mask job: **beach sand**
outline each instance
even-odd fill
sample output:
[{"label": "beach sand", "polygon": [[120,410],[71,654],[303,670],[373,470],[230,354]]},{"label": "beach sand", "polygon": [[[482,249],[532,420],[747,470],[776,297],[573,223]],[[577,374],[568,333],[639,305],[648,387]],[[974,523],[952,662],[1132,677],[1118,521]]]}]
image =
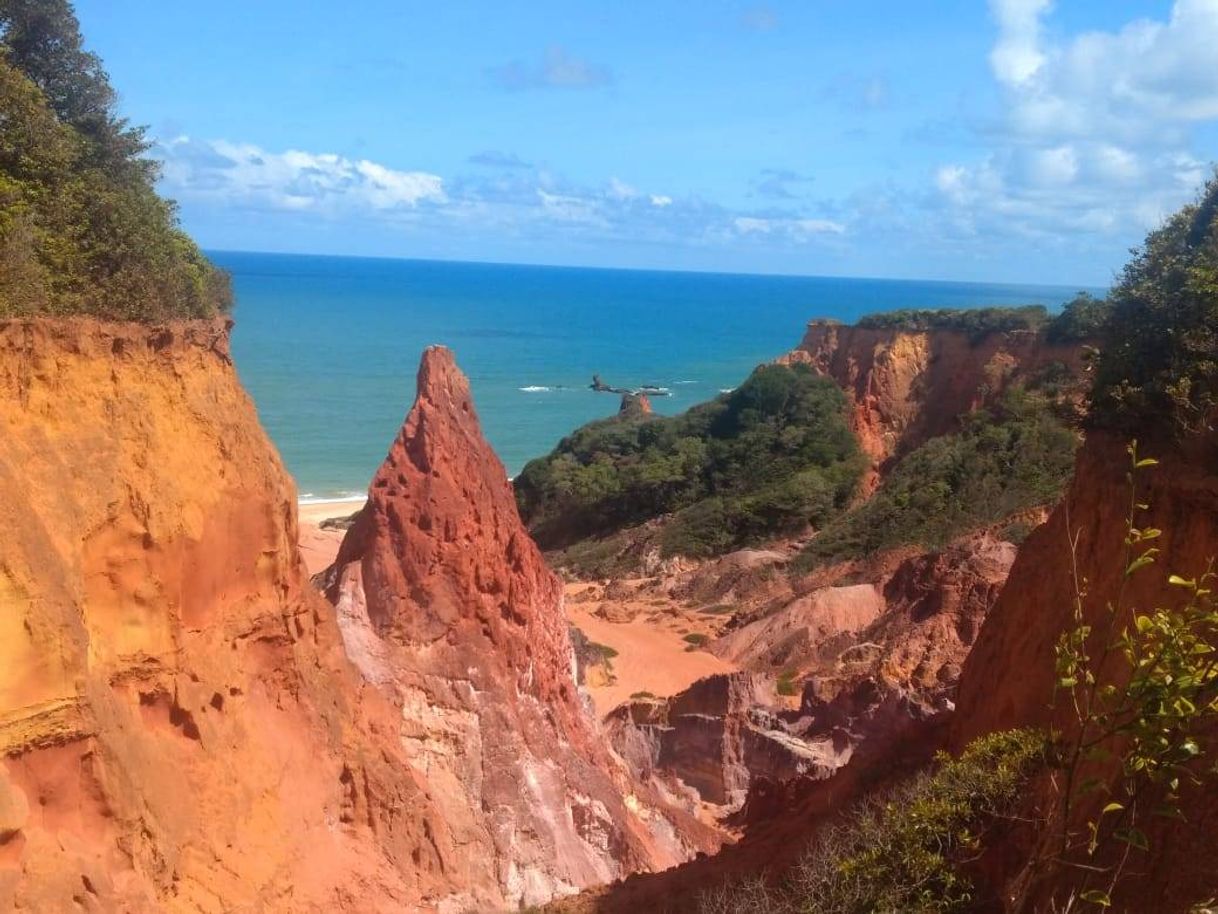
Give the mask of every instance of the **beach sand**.
[{"label": "beach sand", "polygon": [[[706,651],[693,649],[683,640],[681,618],[663,611],[649,618],[642,615],[627,623],[610,622],[591,613],[586,606],[567,601],[567,618],[591,640],[610,647],[618,652],[611,662],[615,681],[610,685],[586,685],[598,714],[603,716],[636,692],[648,692],[657,697],[667,697],[680,692],[699,679],[715,674],[734,672],[735,666]],[[567,586],[568,596],[578,591],[582,585]]]},{"label": "beach sand", "polygon": [[326,569],[334,561],[345,532],[341,529],[322,529],[319,524],[328,519],[345,518],[362,508],[363,501],[337,500],[333,501],[302,503],[298,505],[299,533],[300,549],[310,575],[316,574]]}]

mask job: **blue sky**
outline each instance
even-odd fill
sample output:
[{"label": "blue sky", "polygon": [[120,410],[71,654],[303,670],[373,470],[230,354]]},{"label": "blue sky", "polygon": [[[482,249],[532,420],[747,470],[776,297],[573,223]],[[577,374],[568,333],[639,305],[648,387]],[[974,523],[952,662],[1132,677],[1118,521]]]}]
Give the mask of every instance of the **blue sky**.
[{"label": "blue sky", "polygon": [[680,269],[1106,285],[1147,229],[1194,194],[1218,153],[1218,0],[932,0],[799,0],[759,4],[721,0],[650,0],[646,3],[359,0],[345,5],[309,0],[77,0],[87,42],[105,58],[127,117],[149,126],[164,164],[163,190],[180,201],[184,225],[210,248]]}]

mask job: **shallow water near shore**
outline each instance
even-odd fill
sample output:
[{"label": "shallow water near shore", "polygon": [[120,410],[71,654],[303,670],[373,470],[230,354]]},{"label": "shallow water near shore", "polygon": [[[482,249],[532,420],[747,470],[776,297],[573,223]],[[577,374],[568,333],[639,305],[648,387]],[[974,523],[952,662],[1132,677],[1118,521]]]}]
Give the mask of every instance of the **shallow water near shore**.
[{"label": "shallow water near shore", "polygon": [[312,256],[213,252],[210,256],[232,273],[238,300],[232,350],[241,376],[305,500],[359,496],[384,456],[413,400],[416,368],[422,348],[437,343],[451,347],[469,378],[485,433],[512,476],[580,424],[616,413],[619,397],[588,389],[593,372],[615,387],[656,385],[670,395],[652,399],[658,413],[676,413],[738,384],[752,368],[796,346],[809,319],[828,316],[848,323],[867,313],[890,309],[1036,304],[1056,308],[1078,291],[1075,287],[638,271]]}]

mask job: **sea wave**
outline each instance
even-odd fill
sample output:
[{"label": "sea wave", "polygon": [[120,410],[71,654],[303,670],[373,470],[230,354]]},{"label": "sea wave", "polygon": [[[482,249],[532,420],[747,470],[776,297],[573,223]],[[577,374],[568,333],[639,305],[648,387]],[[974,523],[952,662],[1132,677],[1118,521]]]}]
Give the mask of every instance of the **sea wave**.
[{"label": "sea wave", "polygon": [[312,493],[304,493],[298,497],[298,505],[333,503],[353,503],[362,502],[367,499],[366,493],[359,493],[347,491],[335,495],[319,496]]},{"label": "sea wave", "polygon": [[722,388],[718,390],[722,394],[730,394],[736,389],[734,388]]},{"label": "sea wave", "polygon": [[525,386],[518,388],[519,391],[529,393],[549,392],[553,389],[549,386],[531,385],[529,386]]},{"label": "sea wave", "polygon": [[696,380],[679,380],[673,383],[679,385],[687,385],[700,383]]}]

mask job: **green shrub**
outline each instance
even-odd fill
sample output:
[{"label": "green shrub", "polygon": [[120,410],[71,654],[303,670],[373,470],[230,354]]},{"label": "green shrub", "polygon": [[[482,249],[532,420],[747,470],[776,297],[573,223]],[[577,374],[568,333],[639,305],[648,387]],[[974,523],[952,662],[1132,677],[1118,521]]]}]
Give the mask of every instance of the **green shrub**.
[{"label": "green shrub", "polygon": [[546,549],[562,548],[592,536],[605,541],[613,532],[670,514],[659,542],[664,555],[711,556],[745,544],[822,523],[849,502],[865,463],[845,420],[845,395],[832,381],[816,376],[808,366],[761,366],[737,390],[674,417],[616,417],[586,425],[562,441],[552,454],[529,463],[515,481],[518,506],[535,539]]},{"label": "green shrub", "polygon": [[818,565],[855,558],[903,545],[917,544],[930,549],[941,548],[964,532],[997,522],[1024,509],[1058,500],[1072,472],[1077,436],[1057,415],[1051,399],[1013,387],[994,413],[979,412],[966,418],[961,432],[932,439],[903,458],[869,501],[829,523],[791,564],[799,574]]},{"label": "green shrub", "polygon": [[709,643],[710,639],[707,635],[700,633],[689,633],[684,636],[683,640],[693,647],[698,648],[702,647]]},{"label": "green shrub", "polygon": [[904,309],[865,315],[855,326],[872,329],[891,329],[912,331],[951,330],[965,332],[978,339],[990,333],[1023,330],[1038,330],[1045,326],[1049,319],[1047,310],[1041,304],[1017,307],[989,307],[973,309]]},{"label": "green shrub", "polygon": [[1091,411],[1092,424],[1144,436],[1153,429],[1204,430],[1212,427],[1213,414],[1218,407],[1218,179],[1216,175],[1206,184],[1198,200],[1172,216],[1162,227],[1150,233],[1125,269],[1109,297],[1112,309],[1097,361]]},{"label": "green shrub", "polygon": [[800,691],[799,685],[796,681],[797,671],[789,670],[781,673],[778,677],[776,683],[776,693],[782,696],[791,696],[798,695]]},{"label": "green shrub", "polygon": [[227,275],[213,267],[178,226],[175,206],[156,194],[157,163],[145,157],[149,147],[140,129],[131,128],[113,113],[115,94],[97,57],[83,50],[78,24],[67,0],[1,0],[0,5],[0,317],[85,314],[110,319],[151,321],[212,316],[230,309],[233,296]]},{"label": "green shrub", "polygon": [[1059,344],[1099,339],[1105,329],[1112,310],[1111,305],[1106,299],[1097,299],[1086,292],[1081,292],[1073,299],[1064,305],[1062,311],[1049,320],[1046,329],[1046,337],[1050,342]]},{"label": "green shrub", "polygon": [[641,700],[654,699],[658,696],[649,691],[643,690],[631,693],[630,698],[633,700]]},{"label": "green shrub", "polygon": [[1044,763],[1044,737],[1037,732],[1022,730],[990,734],[971,743],[957,759],[940,755],[935,771],[919,775],[883,799],[865,803],[846,821],[823,828],[787,880],[771,886],[760,879],[706,893],[701,900],[701,914],[896,914],[946,914],[968,910],[977,893],[959,865],[976,851],[985,829],[1012,809],[1030,775]]}]

